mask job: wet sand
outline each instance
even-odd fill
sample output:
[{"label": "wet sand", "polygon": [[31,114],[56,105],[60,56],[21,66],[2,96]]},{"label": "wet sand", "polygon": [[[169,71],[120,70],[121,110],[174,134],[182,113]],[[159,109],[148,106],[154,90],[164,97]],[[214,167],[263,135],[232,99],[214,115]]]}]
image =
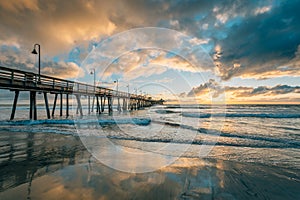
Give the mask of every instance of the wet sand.
[{"label": "wet sand", "polygon": [[144,173],[127,173],[114,170],[95,160],[86,150],[78,137],[53,134],[25,133],[12,133],[0,132],[0,199],[127,199],[300,199],[300,177],[297,169],[289,169],[270,166],[210,159],[188,158],[181,158],[171,165],[154,172]]}]

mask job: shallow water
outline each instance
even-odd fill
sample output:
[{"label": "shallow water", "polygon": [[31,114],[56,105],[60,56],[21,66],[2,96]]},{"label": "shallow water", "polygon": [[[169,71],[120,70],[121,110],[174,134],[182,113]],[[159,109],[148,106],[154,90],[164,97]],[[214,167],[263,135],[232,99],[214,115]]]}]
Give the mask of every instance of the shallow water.
[{"label": "shallow water", "polygon": [[7,133],[1,132],[1,142],[6,138],[7,145],[2,143],[1,147],[9,146],[10,151],[1,151],[0,199],[120,199],[236,199],[296,199],[300,197],[299,188],[300,178],[296,170],[256,164],[242,163],[212,159],[187,158],[182,157],[173,164],[149,173],[126,173],[115,170],[100,163],[91,156],[85,149],[78,137],[71,136],[34,133]]},{"label": "shallow water", "polygon": [[[20,106],[17,111],[18,117],[13,123],[6,120],[9,116],[10,107],[1,107],[0,136],[0,199],[23,199],[27,197],[35,199],[180,199],[300,199],[300,179],[299,175],[300,159],[300,106],[279,105],[275,106],[256,106],[240,105],[223,107],[197,106],[189,105],[183,106],[173,105],[171,106],[158,106],[143,110],[123,113],[116,113],[112,116],[105,114],[99,116],[79,117],[75,116],[69,119],[59,118],[52,120],[45,120],[45,114],[42,107],[39,111],[40,120],[34,122],[26,120],[28,113],[26,107]],[[113,148],[109,148],[106,143],[113,144]],[[150,151],[152,157],[146,157]]]}]

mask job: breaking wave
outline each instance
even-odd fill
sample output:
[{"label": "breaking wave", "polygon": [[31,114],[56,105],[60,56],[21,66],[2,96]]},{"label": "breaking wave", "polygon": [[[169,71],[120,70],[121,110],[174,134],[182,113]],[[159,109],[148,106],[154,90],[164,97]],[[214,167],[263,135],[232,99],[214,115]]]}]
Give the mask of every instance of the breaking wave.
[{"label": "breaking wave", "polygon": [[294,113],[212,113],[214,114],[206,113],[189,113],[188,112],[180,114],[185,117],[197,118],[201,118],[220,117],[227,117],[231,118],[238,117],[243,118],[241,117],[254,118],[300,118],[300,114]]}]

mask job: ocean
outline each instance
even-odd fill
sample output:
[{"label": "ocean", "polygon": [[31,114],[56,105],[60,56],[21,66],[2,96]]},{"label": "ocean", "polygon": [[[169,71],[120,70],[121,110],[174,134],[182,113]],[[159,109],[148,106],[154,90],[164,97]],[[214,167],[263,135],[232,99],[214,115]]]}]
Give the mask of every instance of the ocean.
[{"label": "ocean", "polygon": [[[47,121],[44,105],[38,105],[38,121],[28,121],[28,105],[20,104],[17,109],[15,121],[9,121],[11,106],[7,105],[0,106],[0,199],[105,199],[300,199],[300,105],[294,105],[158,105],[140,110],[120,113],[116,111],[111,115],[104,113],[100,115],[79,116],[74,112],[71,118],[58,117]],[[87,106],[83,106],[84,112],[87,113]],[[59,106],[56,112],[59,114]]]}]

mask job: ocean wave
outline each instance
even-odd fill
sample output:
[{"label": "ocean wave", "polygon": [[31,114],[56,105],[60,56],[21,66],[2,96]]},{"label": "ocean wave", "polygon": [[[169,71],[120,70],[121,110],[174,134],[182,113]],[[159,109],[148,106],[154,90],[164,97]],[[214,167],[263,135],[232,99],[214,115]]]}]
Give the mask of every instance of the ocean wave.
[{"label": "ocean wave", "polygon": [[182,113],[178,111],[167,110],[163,109],[165,110],[155,110],[156,113],[161,114],[167,114],[178,113]]},{"label": "ocean wave", "polygon": [[217,131],[219,130],[200,128],[196,128],[192,126],[180,124],[178,123],[174,123],[166,121],[158,121],[152,120],[153,123],[156,123],[163,124],[175,127],[179,127],[184,129],[188,129],[190,130],[199,132],[199,134],[205,134],[214,136],[218,136],[230,138],[235,138],[251,140],[266,142],[279,143],[290,145],[294,147],[299,148],[300,146],[300,142],[293,140],[281,138],[276,138],[266,137],[254,135],[250,135],[239,133],[241,134],[235,133],[228,133]]},{"label": "ocean wave", "polygon": [[[196,131],[198,135],[203,134],[213,136],[215,136],[213,141],[199,140],[200,139],[190,140],[181,136],[177,137],[172,134],[164,134],[156,135],[155,138],[151,137],[147,137],[147,134],[139,136],[126,135],[119,133],[109,133],[106,137],[113,139],[130,140],[144,142],[178,143],[186,144],[203,145],[233,146],[240,147],[272,148],[300,148],[300,141],[290,139],[269,137],[239,133],[226,133],[211,129],[199,128],[187,125],[167,121],[153,120],[146,118],[119,118],[115,119],[83,119],[78,121],[70,119],[63,119],[41,120],[32,121],[28,120],[16,121],[0,121],[0,131],[23,132],[46,133],[50,133],[68,135],[77,135],[75,127],[71,129],[67,127],[51,126],[42,129],[40,126],[30,126],[33,125],[56,124],[57,125],[75,125],[76,123],[80,124],[99,123],[100,125],[119,124],[133,124],[145,126],[151,123],[157,123],[169,126]],[[219,137],[231,138],[240,140],[217,141]]]},{"label": "ocean wave", "polygon": [[197,118],[201,118],[220,117],[227,117],[231,118],[238,117],[245,117],[250,118],[248,117],[255,118],[300,118],[300,114],[296,113],[212,113],[214,114],[206,113],[187,113],[188,112],[180,114],[185,117]]},{"label": "ocean wave", "polygon": [[[102,138],[104,137],[109,139],[122,140],[141,142],[154,143],[166,143],[173,144],[194,145],[198,145],[221,146],[243,147],[256,148],[299,148],[300,144],[294,143],[287,143],[283,140],[280,142],[269,141],[265,141],[255,142],[247,140],[243,141],[218,141],[218,139],[206,140],[207,139],[202,140],[198,139],[191,140],[187,139],[166,137],[163,135],[160,137],[151,138],[135,136],[127,135],[121,135],[118,133],[114,132],[103,136],[102,134],[97,135],[93,135],[93,137],[98,138]],[[57,128],[53,129],[41,129],[37,127],[32,128],[28,126],[26,127],[9,127],[1,128],[0,131],[17,132],[23,132],[51,134],[67,135],[71,135],[77,137],[79,136],[75,129],[71,130],[61,130]],[[85,135],[81,131],[80,136],[85,138]],[[86,137],[89,137],[92,135],[88,134],[87,133]]]},{"label": "ocean wave", "polygon": [[175,138],[169,139],[171,138],[144,138],[138,137],[118,136],[114,136],[108,135],[107,138],[111,139],[126,140],[142,142],[147,142],[166,143],[183,144],[187,145],[188,144],[195,145],[199,145],[220,146],[226,146],[239,147],[260,148],[299,148],[300,146],[298,145],[291,144],[287,143],[279,143],[281,144],[269,142],[270,143],[255,143],[247,141],[242,142],[220,142],[216,140],[217,141],[197,140],[178,140]]}]

